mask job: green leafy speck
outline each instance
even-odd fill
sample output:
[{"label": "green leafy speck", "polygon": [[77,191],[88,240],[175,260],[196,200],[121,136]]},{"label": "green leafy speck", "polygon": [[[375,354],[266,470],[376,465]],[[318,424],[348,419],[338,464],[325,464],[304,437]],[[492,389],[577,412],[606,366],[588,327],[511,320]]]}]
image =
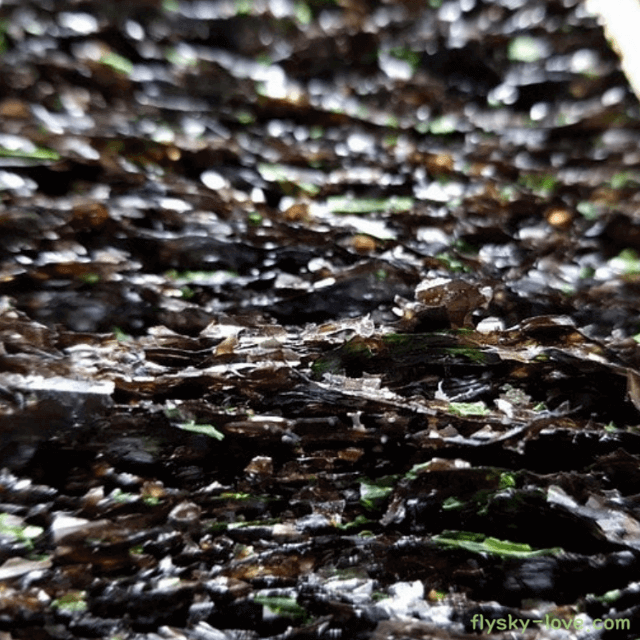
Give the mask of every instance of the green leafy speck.
[{"label": "green leafy speck", "polygon": [[165,12],[172,13],[177,13],[179,10],[179,2],[176,0],[163,0],[162,7]]},{"label": "green leafy speck", "polygon": [[413,207],[414,200],[410,197],[393,197],[386,199],[362,198],[354,198],[338,196],[326,199],[330,210],[334,213],[355,214],[364,214],[389,211],[396,212],[407,211]]},{"label": "green leafy speck", "polygon": [[7,513],[0,513],[0,534],[19,541],[26,545],[29,549],[33,548],[33,540],[41,535],[44,531],[41,527],[30,525],[24,525],[20,519]]},{"label": "green leafy speck", "polygon": [[416,479],[420,473],[424,470],[428,469],[431,464],[431,460],[426,462],[417,464],[412,467],[405,475],[406,478],[411,479]]},{"label": "green leafy speck", "polygon": [[95,273],[86,273],[79,276],[79,279],[87,284],[93,285],[99,283],[101,278],[99,274]]},{"label": "green leafy speck", "polygon": [[339,523],[335,524],[336,528],[342,531],[347,531],[359,528],[365,525],[373,523],[375,521],[368,518],[361,514],[356,517],[353,521],[345,523]]},{"label": "green leafy speck", "polygon": [[462,509],[465,505],[465,502],[462,501],[455,497],[451,496],[443,501],[442,506],[443,511],[453,511]]},{"label": "green leafy speck", "polygon": [[114,501],[114,502],[123,504],[135,501],[137,500],[137,496],[129,492],[125,492],[118,488],[117,488],[111,493],[111,497]]},{"label": "green leafy speck", "polygon": [[435,257],[442,262],[446,269],[451,272],[469,272],[470,270],[460,259],[453,255],[448,252],[443,252],[436,255]]},{"label": "green leafy speck", "polygon": [[532,63],[540,60],[545,54],[545,46],[540,40],[527,36],[518,36],[509,42],[507,55],[511,61]]},{"label": "green leafy speck", "polygon": [[246,125],[251,124],[255,122],[255,117],[250,111],[246,110],[240,110],[235,113],[236,120],[241,124]]},{"label": "green leafy speck", "polygon": [[500,474],[500,489],[507,489],[512,488],[516,486],[516,482],[515,477],[513,473],[504,472]]},{"label": "green leafy speck", "polygon": [[399,477],[395,475],[393,476],[387,476],[374,480],[365,479],[360,482],[360,504],[369,510],[377,510],[381,508],[384,502],[393,491],[395,482]]},{"label": "green leafy speck", "polygon": [[527,188],[536,194],[545,197],[550,195],[554,192],[560,182],[556,176],[549,174],[539,174],[531,173],[529,174],[522,174],[518,180],[519,184]]},{"label": "green leafy speck", "polygon": [[600,596],[596,596],[593,594],[589,594],[587,598],[593,598],[603,604],[611,605],[612,604],[619,600],[623,593],[618,589],[614,589],[605,593]]},{"label": "green leafy speck", "polygon": [[120,328],[116,326],[114,326],[113,328],[112,326],[112,331],[118,341],[129,341],[131,340],[131,336],[125,332]]},{"label": "green leafy speck", "polygon": [[56,161],[60,159],[60,155],[55,151],[50,149],[39,147],[31,151],[28,151],[13,149],[0,148],[0,157],[21,158],[35,160],[49,160]]},{"label": "green leafy speck", "polygon": [[640,258],[635,250],[630,248],[622,250],[618,255],[610,261],[611,265],[619,269],[626,275],[635,275],[640,274]]},{"label": "green leafy speck", "polygon": [[[480,349],[471,347],[449,347],[444,349],[445,352],[455,356],[461,356],[466,358],[470,361],[478,364],[482,364],[486,362],[487,356]],[[470,403],[474,405],[478,403]],[[459,404],[466,404],[464,403],[456,403]]]},{"label": "green leafy speck", "polygon": [[383,282],[387,279],[389,275],[387,271],[383,269],[378,269],[375,273],[376,280]]},{"label": "green leafy speck", "polygon": [[263,219],[262,215],[255,211],[248,214],[248,220],[251,225],[258,226],[262,224],[263,220]]},{"label": "green leafy speck", "polygon": [[235,4],[236,14],[239,15],[247,15],[251,14],[253,6],[253,0],[236,0]]},{"label": "green leafy speck", "polygon": [[398,47],[390,50],[390,55],[395,58],[403,61],[408,63],[414,71],[419,65],[420,63],[420,55],[416,52],[408,48],[404,47]]},{"label": "green leafy speck", "polygon": [[456,117],[452,115],[443,115],[431,121],[429,125],[429,131],[434,135],[446,135],[454,133],[456,131],[457,123]]},{"label": "green leafy speck", "polygon": [[86,600],[86,592],[82,591],[73,591],[75,592],[70,592],[52,601],[51,607],[63,610],[69,612],[85,612],[88,606]]},{"label": "green leafy speck", "polygon": [[304,608],[300,606],[294,598],[279,596],[265,596],[257,594],[254,599],[257,603],[262,605],[274,613],[284,617],[295,619],[303,619],[308,616]]},{"label": "green leafy speck", "polygon": [[308,195],[312,197],[318,194],[321,190],[319,186],[312,183],[308,183],[299,183],[298,186],[301,191]]},{"label": "green leafy speck", "polygon": [[450,402],[448,408],[451,413],[461,416],[483,416],[488,415],[490,411],[482,400],[475,402]]},{"label": "green leafy speck", "polygon": [[179,424],[178,427],[184,430],[214,438],[220,441],[224,439],[224,434],[219,431],[211,424],[197,424],[192,419],[191,421]]},{"label": "green leafy speck", "polygon": [[628,186],[632,183],[638,181],[638,176],[629,172],[623,171],[624,172],[619,172],[613,175],[610,181],[610,184],[613,189],[621,189]]},{"label": "green leafy speck", "polygon": [[526,558],[549,555],[556,555],[562,552],[562,548],[553,548],[534,550],[528,544],[502,540],[492,537],[488,537],[483,534],[464,531],[445,531],[431,539],[438,545],[449,548],[458,548],[477,553],[483,553],[505,557]]},{"label": "green leafy speck", "polygon": [[313,17],[312,12],[309,6],[306,2],[295,2],[295,15],[298,22],[303,25],[307,25],[311,23]]},{"label": "green leafy speck", "polygon": [[100,58],[100,62],[105,65],[108,66],[118,73],[129,76],[133,70],[133,63],[125,57],[113,52],[111,52],[104,55]]},{"label": "green leafy speck", "polygon": [[169,63],[179,66],[187,67],[188,66],[195,66],[197,63],[197,58],[194,56],[187,56],[180,52],[174,47],[165,49],[165,57]]}]

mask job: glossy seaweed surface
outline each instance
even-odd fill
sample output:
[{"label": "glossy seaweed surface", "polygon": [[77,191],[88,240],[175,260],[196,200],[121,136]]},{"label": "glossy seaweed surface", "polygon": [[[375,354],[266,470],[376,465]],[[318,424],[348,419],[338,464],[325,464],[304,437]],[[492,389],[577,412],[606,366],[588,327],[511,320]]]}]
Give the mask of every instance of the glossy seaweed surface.
[{"label": "glossy seaweed surface", "polygon": [[110,2],[9,0],[0,4],[0,636],[9,639],[245,640],[258,638],[375,640],[492,638],[633,639],[640,636],[640,317],[640,110],[596,19],[579,0],[183,0]]}]

